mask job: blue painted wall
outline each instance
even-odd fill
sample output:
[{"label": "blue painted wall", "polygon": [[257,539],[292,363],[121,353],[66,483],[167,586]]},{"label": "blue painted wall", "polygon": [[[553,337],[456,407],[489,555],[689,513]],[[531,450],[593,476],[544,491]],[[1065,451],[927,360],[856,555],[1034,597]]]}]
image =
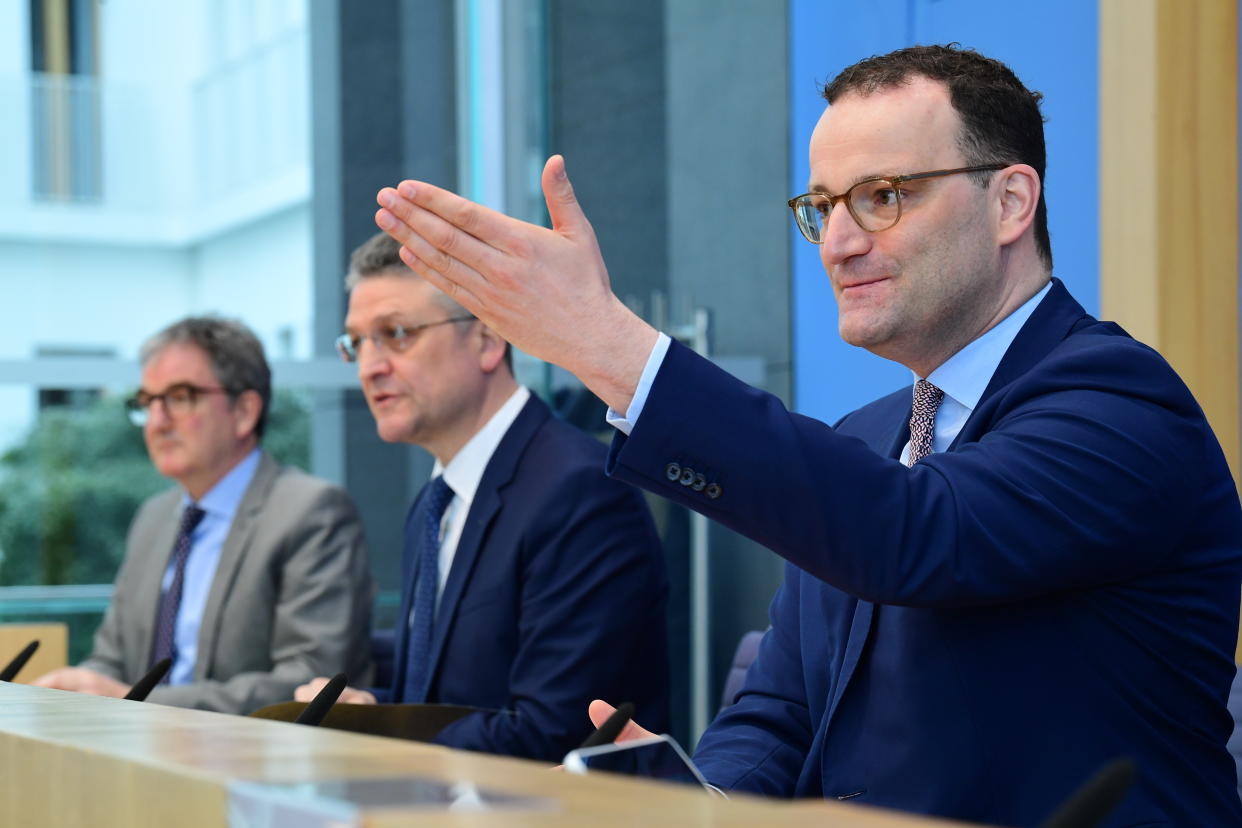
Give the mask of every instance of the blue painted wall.
[{"label": "blue painted wall", "polygon": [[[806,145],[825,104],[818,89],[846,66],[868,56],[915,44],[958,42],[1008,63],[1028,87],[1043,92],[1048,152],[1046,187],[1055,272],[1090,313],[1098,313],[1098,4],[1081,0],[1046,0],[1037,5],[978,0],[790,0],[790,15],[791,195],[805,191],[809,175]],[[841,342],[837,334],[836,306],[816,248],[802,240],[790,220],[789,241],[793,251],[794,401],[798,411],[829,421],[909,381],[907,369]]]}]

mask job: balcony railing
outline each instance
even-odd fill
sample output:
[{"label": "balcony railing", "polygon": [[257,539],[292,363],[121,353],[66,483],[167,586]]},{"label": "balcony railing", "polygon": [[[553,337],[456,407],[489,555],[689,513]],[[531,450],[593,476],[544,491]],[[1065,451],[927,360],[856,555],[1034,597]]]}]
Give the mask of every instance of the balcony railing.
[{"label": "balcony railing", "polygon": [[40,73],[0,76],[0,110],[17,116],[0,120],[0,236],[182,246],[308,200],[310,193],[309,60],[306,27],[294,26],[235,57],[209,67],[195,82],[178,83],[154,76],[148,80]]},{"label": "balcony railing", "polygon": [[102,200],[102,145],[100,84],[95,76],[31,73],[31,96],[32,198],[41,201],[96,202]]}]

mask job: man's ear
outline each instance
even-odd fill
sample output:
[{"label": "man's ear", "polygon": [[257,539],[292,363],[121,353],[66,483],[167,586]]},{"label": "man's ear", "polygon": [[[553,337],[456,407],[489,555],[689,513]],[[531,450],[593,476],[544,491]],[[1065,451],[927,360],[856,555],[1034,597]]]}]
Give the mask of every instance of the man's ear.
[{"label": "man's ear", "polygon": [[235,419],[235,437],[240,440],[252,435],[255,431],[262,411],[263,403],[260,394],[254,390],[246,390],[237,396],[233,403],[233,407]]},{"label": "man's ear", "polygon": [[504,356],[507,342],[485,324],[479,321],[478,326],[480,367],[485,374],[492,374],[504,361]]},{"label": "man's ear", "polygon": [[1003,245],[1009,244],[1021,237],[1034,220],[1041,191],[1041,184],[1037,174],[1033,168],[1025,164],[1017,164],[998,172],[999,200],[998,233],[998,242]]}]

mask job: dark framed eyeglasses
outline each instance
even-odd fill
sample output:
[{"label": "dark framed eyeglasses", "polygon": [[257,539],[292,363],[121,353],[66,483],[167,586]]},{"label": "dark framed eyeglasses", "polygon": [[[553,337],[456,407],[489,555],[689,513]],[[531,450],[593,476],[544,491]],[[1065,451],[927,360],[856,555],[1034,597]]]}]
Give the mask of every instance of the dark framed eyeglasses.
[{"label": "dark framed eyeglasses", "polygon": [[902,213],[902,185],[912,181],[966,173],[1002,170],[1007,164],[994,163],[950,169],[872,178],[857,182],[839,196],[821,192],[812,192],[797,196],[788,201],[798,227],[804,238],[814,244],[823,244],[823,228],[836,205],[842,201],[859,227],[868,232],[878,232],[891,228],[900,220]]},{"label": "dark framed eyeglasses", "polygon": [[371,333],[363,336],[346,333],[338,337],[335,342],[338,351],[344,361],[353,363],[357,360],[361,343],[367,339],[377,348],[390,353],[399,353],[408,349],[418,334],[426,329],[450,323],[473,321],[476,317],[468,315],[448,318],[436,321],[409,326],[401,324],[390,324],[382,326]]},{"label": "dark framed eyeglasses", "polygon": [[179,383],[171,386],[160,393],[151,393],[140,389],[134,396],[126,400],[125,405],[128,418],[133,425],[143,427],[147,424],[151,406],[157,401],[162,403],[167,414],[174,418],[181,416],[193,410],[201,396],[216,393],[233,394],[231,390],[221,387],[207,387],[186,383]]}]

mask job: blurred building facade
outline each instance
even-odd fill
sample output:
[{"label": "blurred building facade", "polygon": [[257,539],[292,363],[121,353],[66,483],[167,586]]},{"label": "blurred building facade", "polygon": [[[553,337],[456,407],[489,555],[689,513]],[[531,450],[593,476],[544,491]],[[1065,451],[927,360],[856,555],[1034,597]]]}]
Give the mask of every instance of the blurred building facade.
[{"label": "blurred building facade", "polygon": [[[100,386],[126,390],[134,385],[136,348],[147,335],[183,314],[210,311],[241,317],[258,332],[273,359],[303,359],[311,355],[310,227],[307,14],[305,0],[193,0],[172,5],[133,0],[6,0],[0,6],[0,104],[7,114],[0,127],[0,252],[7,301],[0,303],[0,360],[6,361],[9,379],[70,386],[82,381],[71,358],[90,359]],[[28,428],[39,407],[39,395],[12,382],[0,387],[0,445],[10,444]]]}]

